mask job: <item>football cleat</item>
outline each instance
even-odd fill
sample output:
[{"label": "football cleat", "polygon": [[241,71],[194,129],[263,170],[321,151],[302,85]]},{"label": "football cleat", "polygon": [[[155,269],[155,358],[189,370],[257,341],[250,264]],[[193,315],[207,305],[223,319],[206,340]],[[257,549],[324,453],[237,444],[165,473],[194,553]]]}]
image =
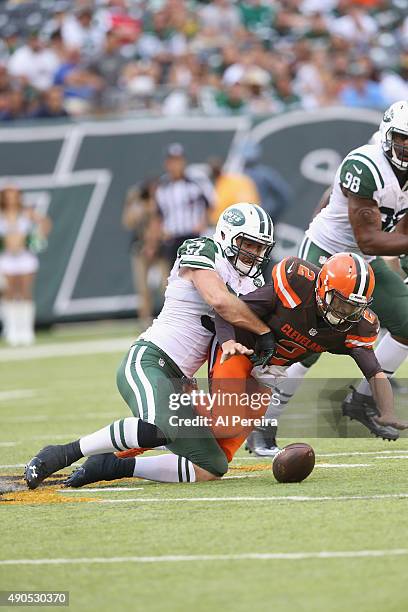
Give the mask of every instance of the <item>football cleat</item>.
[{"label": "football cleat", "polygon": [[399,438],[399,432],[394,427],[381,425],[376,422],[375,417],[380,415],[375,402],[372,396],[365,395],[358,392],[351,386],[352,391],[345,399],[342,403],[342,410],[343,416],[347,416],[352,420],[357,420],[376,436],[393,442]]},{"label": "football cleat", "polygon": [[62,483],[66,487],[78,488],[86,485],[105,480],[108,481],[132,476],[135,464],[134,459],[130,458],[124,459],[120,459],[113,453],[105,453],[89,457],[80,467],[76,468],[68,478]]},{"label": "football cleat", "polygon": [[25,467],[24,476],[28,488],[33,489],[37,488],[41,483],[45,479],[52,474],[60,470],[68,465],[67,460],[66,453],[63,445],[51,445],[44,448],[34,457],[33,457]]},{"label": "football cleat", "polygon": [[281,451],[276,442],[276,435],[277,427],[271,427],[266,430],[258,429],[253,430],[249,435],[246,441],[245,449],[249,452],[261,457],[274,457]]}]

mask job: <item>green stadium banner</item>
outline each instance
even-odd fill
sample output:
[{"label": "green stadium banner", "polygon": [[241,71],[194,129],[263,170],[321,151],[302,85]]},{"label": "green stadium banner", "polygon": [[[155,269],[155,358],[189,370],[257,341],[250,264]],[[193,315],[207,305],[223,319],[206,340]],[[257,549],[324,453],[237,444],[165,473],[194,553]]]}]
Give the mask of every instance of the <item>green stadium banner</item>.
[{"label": "green stadium banner", "polygon": [[40,254],[40,267],[35,290],[38,323],[46,324],[61,321],[88,319],[134,314],[137,302],[132,283],[129,255],[131,236],[120,224],[125,195],[129,187],[147,178],[159,176],[163,171],[164,150],[171,141],[180,141],[185,147],[188,163],[197,168],[212,156],[224,158],[231,167],[239,167],[238,146],[244,139],[249,138],[262,144],[264,163],[276,168],[295,190],[295,203],[287,211],[277,230],[278,242],[275,252],[276,259],[295,252],[323,191],[329,185],[342,158],[349,150],[368,141],[382,117],[377,111],[330,108],[309,112],[297,111],[274,117],[252,120],[247,117],[198,117],[181,119],[143,118],[101,120],[52,124],[46,123],[15,124],[0,129],[1,182],[16,182],[23,190],[27,199],[34,202],[52,218],[53,226],[46,250]]}]

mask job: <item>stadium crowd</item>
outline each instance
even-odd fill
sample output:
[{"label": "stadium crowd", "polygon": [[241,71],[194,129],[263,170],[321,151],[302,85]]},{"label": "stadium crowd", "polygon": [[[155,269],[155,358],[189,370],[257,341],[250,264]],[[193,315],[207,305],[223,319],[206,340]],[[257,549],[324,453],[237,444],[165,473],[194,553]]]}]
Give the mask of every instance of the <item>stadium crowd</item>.
[{"label": "stadium crowd", "polygon": [[5,121],[24,118],[46,118],[129,111],[169,116],[189,114],[269,114],[295,108],[310,109],[322,106],[337,105],[383,109],[396,100],[408,98],[408,0],[211,0],[98,0],[94,1],[40,0],[33,2],[10,0],[0,4],[0,120]]}]

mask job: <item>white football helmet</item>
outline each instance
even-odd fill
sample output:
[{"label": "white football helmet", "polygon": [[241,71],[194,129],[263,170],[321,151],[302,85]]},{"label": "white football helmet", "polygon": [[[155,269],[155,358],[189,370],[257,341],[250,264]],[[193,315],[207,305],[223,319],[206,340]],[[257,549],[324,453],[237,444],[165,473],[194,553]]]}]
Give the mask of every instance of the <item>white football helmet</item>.
[{"label": "white football helmet", "polygon": [[[273,237],[274,229],[272,219],[260,206],[248,203],[238,203],[227,207],[218,219],[214,236],[214,240],[219,243],[235,268],[241,274],[253,278],[260,275],[264,266],[268,263],[270,253],[275,243]],[[242,238],[248,240],[262,244],[264,248],[258,256],[241,247]]]},{"label": "white football helmet", "polygon": [[400,134],[408,137],[408,101],[398,101],[390,106],[385,112],[382,121],[380,125],[381,143],[384,153],[392,164],[400,170],[404,170],[408,168],[408,147],[401,144],[396,144],[393,139],[394,134]]}]

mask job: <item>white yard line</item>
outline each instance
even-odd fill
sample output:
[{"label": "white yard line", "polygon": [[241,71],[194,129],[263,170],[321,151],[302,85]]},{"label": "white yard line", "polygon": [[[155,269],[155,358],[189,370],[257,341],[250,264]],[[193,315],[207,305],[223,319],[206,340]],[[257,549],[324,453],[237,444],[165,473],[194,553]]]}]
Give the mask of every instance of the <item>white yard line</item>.
[{"label": "white yard line", "polygon": [[16,390],[0,391],[0,401],[7,401],[17,399],[22,399],[31,398],[37,395],[37,391],[32,389],[18,389]]},{"label": "white yard line", "polygon": [[91,564],[128,563],[169,563],[176,562],[229,561],[256,560],[262,561],[273,560],[295,560],[320,559],[365,558],[373,558],[393,556],[408,556],[408,549],[390,549],[388,550],[371,550],[335,551],[272,553],[253,553],[227,554],[177,555],[145,556],[111,557],[50,558],[42,559],[6,559],[0,560],[0,565],[40,565]]},{"label": "white yard line", "polygon": [[316,463],[314,468],[353,468],[368,467],[372,467],[375,465],[373,464],[360,463],[358,464],[341,464],[321,463]]},{"label": "white yard line", "polygon": [[57,492],[65,495],[66,493],[89,492],[95,492],[99,493],[104,492],[118,492],[131,491],[144,490],[144,487],[107,487],[91,488],[84,487],[80,488],[69,488],[59,489]]},{"label": "white yard line", "polygon": [[154,503],[189,502],[269,502],[284,501],[303,502],[338,501],[361,500],[405,499],[408,498],[408,493],[400,493],[398,494],[359,495],[339,496],[335,497],[331,496],[318,496],[314,497],[308,496],[256,496],[202,497],[159,498],[133,498],[105,500],[99,500],[94,503],[126,503],[135,502]]},{"label": "white yard line", "polygon": [[103,353],[121,352],[127,350],[133,342],[132,338],[116,338],[105,340],[95,340],[49,344],[39,345],[22,349],[16,348],[9,349],[9,348],[0,349],[0,362],[20,361],[59,357],[64,357]]}]

